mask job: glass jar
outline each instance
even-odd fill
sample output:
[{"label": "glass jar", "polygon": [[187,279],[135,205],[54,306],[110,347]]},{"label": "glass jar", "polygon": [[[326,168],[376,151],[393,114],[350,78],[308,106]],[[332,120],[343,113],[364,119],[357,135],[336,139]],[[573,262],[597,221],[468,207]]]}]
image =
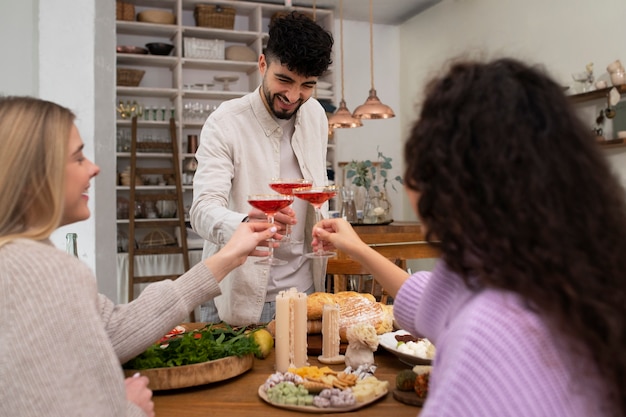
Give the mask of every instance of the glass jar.
[{"label": "glass jar", "polygon": [[368,224],[383,224],[392,222],[391,213],[391,204],[387,198],[385,190],[381,190],[380,192],[371,191],[366,197],[363,210],[363,223]]}]

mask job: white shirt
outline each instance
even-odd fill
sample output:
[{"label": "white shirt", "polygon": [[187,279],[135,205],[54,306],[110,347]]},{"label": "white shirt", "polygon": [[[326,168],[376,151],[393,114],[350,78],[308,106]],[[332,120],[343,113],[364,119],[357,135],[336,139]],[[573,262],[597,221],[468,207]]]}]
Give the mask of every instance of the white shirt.
[{"label": "white shirt", "polygon": [[[281,177],[281,142],[283,130],[266,108],[258,89],[243,97],[225,102],[209,116],[202,130],[197,154],[198,168],[194,177],[193,203],[190,212],[190,218],[193,229],[205,239],[203,258],[216,253],[229,239],[251,208],[247,201],[247,194],[273,192],[269,186],[270,178]],[[246,263],[229,274],[220,284],[223,295],[214,299],[221,319],[232,325],[245,325],[258,322],[267,294],[270,266],[253,264],[257,258],[249,258]],[[311,178],[315,184],[324,184],[326,180],[326,158],[328,135],[328,122],[324,110],[317,100],[312,98],[303,104],[296,114],[291,146],[303,178]],[[294,253],[294,249],[279,248],[280,257],[291,263],[302,262],[302,253],[310,251],[311,232],[315,219],[313,208],[308,206],[305,218],[297,218],[303,223],[306,244]],[[297,289],[302,291],[308,289],[312,280],[316,291],[324,291],[325,260],[307,260],[304,264],[311,272],[310,278]]]}]

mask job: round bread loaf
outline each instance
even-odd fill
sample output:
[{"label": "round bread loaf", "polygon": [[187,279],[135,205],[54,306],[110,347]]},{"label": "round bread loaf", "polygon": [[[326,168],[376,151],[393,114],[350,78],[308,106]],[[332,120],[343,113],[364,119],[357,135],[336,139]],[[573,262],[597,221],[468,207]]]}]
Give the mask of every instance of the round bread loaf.
[{"label": "round bread loaf", "polygon": [[326,304],[332,304],[336,303],[335,294],[322,292],[317,292],[310,294],[307,298],[307,320],[321,320],[322,317],[323,307]]},{"label": "round bread loaf", "polygon": [[334,294],[321,292],[313,293],[307,297],[307,309],[309,325],[309,334],[318,329],[321,331],[321,321],[323,305],[329,303],[335,303],[339,305],[340,311],[340,317],[339,321],[340,335],[342,341],[347,341],[346,332],[348,328],[356,324],[365,323],[371,324],[376,330],[377,334],[382,334],[393,330],[393,310],[376,301],[373,295],[366,293],[359,293],[351,291],[345,291]]}]

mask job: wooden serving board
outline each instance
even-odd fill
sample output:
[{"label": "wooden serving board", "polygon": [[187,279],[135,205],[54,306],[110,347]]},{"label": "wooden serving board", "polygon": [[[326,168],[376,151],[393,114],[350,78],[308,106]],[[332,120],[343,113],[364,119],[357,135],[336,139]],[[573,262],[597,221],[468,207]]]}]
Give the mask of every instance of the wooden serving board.
[{"label": "wooden serving board", "polygon": [[397,389],[394,389],[393,394],[394,399],[405,404],[420,407],[422,407],[426,399],[419,398],[415,392],[411,391],[401,391]]},{"label": "wooden serving board", "polygon": [[183,388],[216,382],[232,378],[241,374],[252,368],[254,361],[254,355],[250,354],[242,357],[232,356],[197,364],[172,367],[147,369],[139,371],[135,370],[123,370],[127,378],[138,372],[150,379],[148,387],[154,391]]}]

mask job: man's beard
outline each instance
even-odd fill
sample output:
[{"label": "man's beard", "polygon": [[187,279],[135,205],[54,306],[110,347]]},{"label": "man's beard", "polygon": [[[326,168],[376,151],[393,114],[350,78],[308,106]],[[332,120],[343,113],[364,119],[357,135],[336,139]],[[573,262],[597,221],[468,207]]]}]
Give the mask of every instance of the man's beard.
[{"label": "man's beard", "polygon": [[276,110],[274,103],[274,99],[280,100],[279,96],[278,94],[272,95],[263,85],[263,93],[267,102],[268,106],[273,114],[276,118],[281,119],[288,120],[292,118],[293,116],[299,109],[304,102],[300,102],[297,106],[292,112],[288,112],[283,110]]}]

